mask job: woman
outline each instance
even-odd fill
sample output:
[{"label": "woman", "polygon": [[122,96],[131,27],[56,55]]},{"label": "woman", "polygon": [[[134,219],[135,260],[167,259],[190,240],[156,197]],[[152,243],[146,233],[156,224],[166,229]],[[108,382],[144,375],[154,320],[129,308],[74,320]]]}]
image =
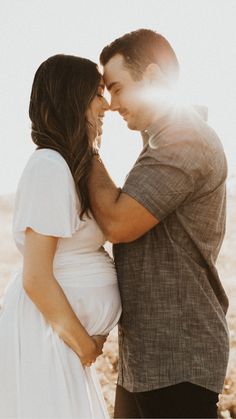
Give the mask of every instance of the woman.
[{"label": "woman", "polygon": [[27,163],[19,183],[16,196],[13,227],[13,232],[16,245],[23,256],[23,268],[12,280],[7,289],[0,315],[0,418],[44,419],[95,418],[104,418],[108,416],[93,363],[100,354],[107,335],[117,322],[121,313],[120,301],[114,265],[103,247],[105,237],[92,216],[89,203],[87,181],[96,140],[102,133],[102,121],[108,105],[103,95],[104,85],[96,64],[86,59],[72,56],[56,55],[43,62],[36,73],[33,83],[30,102],[29,113],[32,124],[32,138],[37,147]]}]

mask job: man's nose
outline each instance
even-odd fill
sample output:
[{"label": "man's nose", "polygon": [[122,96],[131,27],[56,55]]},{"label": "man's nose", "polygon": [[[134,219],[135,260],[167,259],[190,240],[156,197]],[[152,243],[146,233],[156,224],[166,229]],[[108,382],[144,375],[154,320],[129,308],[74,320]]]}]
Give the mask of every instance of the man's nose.
[{"label": "man's nose", "polygon": [[110,110],[113,111],[118,111],[120,107],[119,104],[118,100],[113,98],[111,98],[110,106]]}]

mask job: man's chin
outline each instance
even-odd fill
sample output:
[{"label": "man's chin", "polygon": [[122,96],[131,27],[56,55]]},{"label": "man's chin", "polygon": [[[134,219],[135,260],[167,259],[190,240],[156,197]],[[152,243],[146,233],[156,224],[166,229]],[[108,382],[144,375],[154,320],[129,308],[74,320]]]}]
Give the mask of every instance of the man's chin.
[{"label": "man's chin", "polygon": [[127,120],[127,127],[131,130],[139,130],[139,129],[136,124],[131,123],[133,122],[128,122]]}]

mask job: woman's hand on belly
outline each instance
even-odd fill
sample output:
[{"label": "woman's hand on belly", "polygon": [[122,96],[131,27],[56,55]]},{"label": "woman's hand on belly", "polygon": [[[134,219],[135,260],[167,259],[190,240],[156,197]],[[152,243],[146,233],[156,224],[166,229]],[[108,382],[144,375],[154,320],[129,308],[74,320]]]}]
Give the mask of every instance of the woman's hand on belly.
[{"label": "woman's hand on belly", "polygon": [[87,366],[91,366],[91,364],[95,362],[98,356],[100,356],[103,352],[103,347],[105,342],[107,338],[107,335],[104,336],[100,335],[96,335],[91,337],[92,338],[96,348],[93,352],[90,353],[87,351],[86,350],[82,356],[80,354],[80,359],[83,365]]}]

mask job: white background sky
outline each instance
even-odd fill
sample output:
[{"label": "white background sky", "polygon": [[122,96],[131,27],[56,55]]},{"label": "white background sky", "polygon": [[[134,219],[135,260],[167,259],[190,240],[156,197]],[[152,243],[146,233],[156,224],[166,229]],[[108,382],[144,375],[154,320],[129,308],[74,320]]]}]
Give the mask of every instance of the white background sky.
[{"label": "white background sky", "polygon": [[[79,55],[98,61],[99,54],[103,46],[125,33],[138,28],[150,28],[162,33],[170,42],[176,51],[181,67],[181,82],[190,102],[206,105],[209,110],[209,122],[221,137],[228,158],[230,176],[236,173],[236,34],[235,30],[236,14],[236,0],[93,0],[0,0],[0,58],[1,62],[0,97],[0,195],[14,192],[20,175],[26,162],[34,148],[30,136],[30,123],[28,117],[28,105],[33,76],[40,63],[50,56],[59,53]],[[117,114],[109,112],[105,120],[102,154],[109,171],[117,183],[120,185],[140,150],[141,144],[138,133],[128,131],[125,124]]]}]

